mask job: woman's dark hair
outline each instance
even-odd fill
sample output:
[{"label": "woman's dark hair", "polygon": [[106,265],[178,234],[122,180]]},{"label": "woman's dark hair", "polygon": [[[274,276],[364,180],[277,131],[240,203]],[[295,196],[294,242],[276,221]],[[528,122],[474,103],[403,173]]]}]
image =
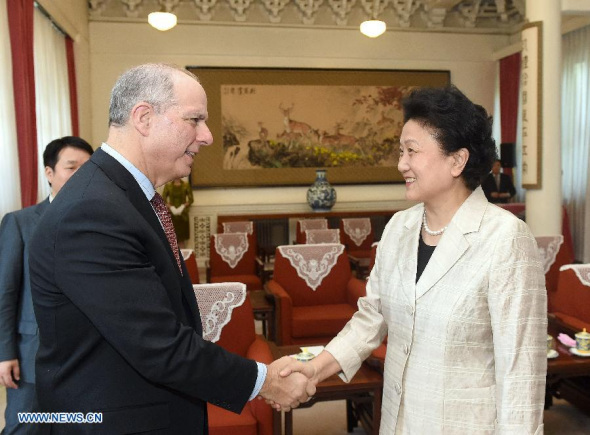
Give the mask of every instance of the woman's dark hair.
[{"label": "woman's dark hair", "polygon": [[469,150],[469,158],[463,171],[462,176],[467,187],[471,190],[475,190],[490,171],[494,161],[498,158],[495,142],[492,138],[492,119],[482,106],[473,103],[458,89],[453,85],[443,88],[418,88],[403,100],[404,123],[410,120],[414,120],[429,130],[440,144],[444,154],[449,155],[463,148]]}]

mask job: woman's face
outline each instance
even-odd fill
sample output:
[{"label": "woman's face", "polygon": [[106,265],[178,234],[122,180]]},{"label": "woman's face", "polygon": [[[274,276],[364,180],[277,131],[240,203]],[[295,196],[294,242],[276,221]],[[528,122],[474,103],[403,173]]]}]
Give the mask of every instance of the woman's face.
[{"label": "woman's face", "polygon": [[419,201],[427,203],[436,200],[443,200],[446,193],[452,189],[456,182],[456,169],[455,159],[452,155],[448,156],[443,153],[440,144],[432,135],[430,131],[414,120],[409,120],[403,127],[400,139],[400,154],[398,169],[404,178],[406,185],[406,198],[410,200]]}]

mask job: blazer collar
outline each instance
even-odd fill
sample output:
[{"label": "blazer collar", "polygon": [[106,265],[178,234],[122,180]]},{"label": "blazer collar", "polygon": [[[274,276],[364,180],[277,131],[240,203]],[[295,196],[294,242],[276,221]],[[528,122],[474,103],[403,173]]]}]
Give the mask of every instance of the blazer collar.
[{"label": "blazer collar", "polygon": [[430,290],[457,262],[463,256],[470,246],[466,234],[479,231],[485,210],[489,204],[482,190],[479,186],[464,202],[456,212],[440,240],[418,282],[415,284],[415,279],[417,267],[417,258],[418,242],[424,209],[424,205],[420,204],[411,210],[405,223],[405,232],[400,241],[403,246],[407,246],[410,250],[410,260],[403,264],[401,272],[403,289],[407,296],[411,300],[420,298]]}]

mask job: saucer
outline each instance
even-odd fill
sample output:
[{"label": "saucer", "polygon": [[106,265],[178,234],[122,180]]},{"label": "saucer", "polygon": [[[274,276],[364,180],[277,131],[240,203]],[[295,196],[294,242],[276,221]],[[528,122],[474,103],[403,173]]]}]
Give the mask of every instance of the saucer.
[{"label": "saucer", "polygon": [[580,352],[577,348],[573,347],[571,347],[570,350],[571,353],[578,356],[583,357],[590,357],[590,352]]},{"label": "saucer", "polygon": [[549,359],[553,359],[559,356],[559,354],[554,348],[547,353],[547,358]]}]

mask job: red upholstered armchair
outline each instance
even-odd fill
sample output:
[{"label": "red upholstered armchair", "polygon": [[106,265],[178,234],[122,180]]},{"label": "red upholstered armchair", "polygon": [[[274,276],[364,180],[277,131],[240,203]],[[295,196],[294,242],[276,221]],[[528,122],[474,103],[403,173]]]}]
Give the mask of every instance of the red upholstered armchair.
[{"label": "red upholstered armchair", "polygon": [[371,248],[374,241],[374,229],[369,218],[343,218],[340,223],[340,227],[341,243],[345,245],[349,255],[358,258],[364,258],[369,259],[371,256]]},{"label": "red upholstered armchair", "polygon": [[557,235],[553,236],[537,236],[536,239],[540,252],[543,263],[545,275],[548,301],[548,310],[550,313],[553,309],[554,300],[558,287],[558,282],[560,274],[560,268],[565,265],[573,263],[574,259],[573,249],[564,235]]},{"label": "red upholstered armchair", "polygon": [[[222,322],[229,321],[222,328],[220,333],[216,328],[207,323],[207,315],[211,310],[213,299],[222,300],[233,299],[225,297],[226,293],[219,289],[228,286],[233,289],[234,294],[246,294],[245,287],[242,283],[223,283],[219,284],[206,284],[194,286],[195,292],[201,313],[204,333],[204,337],[218,338],[215,342],[225,349],[237,354],[269,365],[274,360],[267,341],[260,336],[255,334],[254,318],[251,304],[248,296],[242,299],[244,304],[233,307],[229,304],[231,311],[225,309],[228,305],[224,306],[224,310],[220,314],[217,307],[209,320],[214,319]],[[252,400],[246,404],[241,414],[236,414],[211,404],[207,404],[208,410],[209,434],[214,435],[273,435],[273,409],[262,400]],[[236,286],[241,292],[235,293]],[[209,299],[204,303],[198,300]],[[217,295],[211,298],[212,293]]]},{"label": "red upholstered armchair", "polygon": [[340,331],[356,311],[358,298],[365,295],[364,282],[351,276],[350,265],[343,244],[306,244],[281,246],[276,248],[274,277],[267,284],[268,291],[274,296],[277,313],[277,342],[282,345],[298,344],[327,343]]},{"label": "red upholstered armchair", "polygon": [[297,221],[296,232],[296,237],[295,244],[306,244],[306,236],[305,231],[307,230],[328,229],[328,222],[326,218],[316,218],[312,219],[303,219]]},{"label": "red upholstered armchair", "polygon": [[313,230],[305,230],[305,243],[308,244],[333,243],[340,243],[340,233],[339,229],[317,229]]},{"label": "red upholstered armchair", "polygon": [[185,262],[186,267],[191,280],[192,284],[199,284],[200,282],[198,267],[195,251],[191,249],[181,249],[181,253]]},{"label": "red upholstered armchair", "polygon": [[211,235],[210,243],[209,282],[214,283],[234,281],[246,284],[248,290],[255,290],[262,289],[262,284],[257,272],[256,251],[256,247],[252,236],[245,233],[223,233]]},{"label": "red upholstered armchair", "polygon": [[572,333],[582,331],[584,327],[590,332],[590,312],[587,307],[590,307],[590,264],[570,264],[561,267],[559,274],[557,290],[554,294],[550,314],[554,316],[558,321],[569,328]]}]

